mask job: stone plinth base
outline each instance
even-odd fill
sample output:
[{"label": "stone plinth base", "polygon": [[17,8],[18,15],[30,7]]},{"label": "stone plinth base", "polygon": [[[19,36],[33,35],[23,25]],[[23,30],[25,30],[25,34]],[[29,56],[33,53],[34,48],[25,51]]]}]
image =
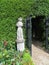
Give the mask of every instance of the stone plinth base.
[{"label": "stone plinth base", "polygon": [[24,51],[25,47],[24,43],[17,43],[17,50],[20,51]]}]

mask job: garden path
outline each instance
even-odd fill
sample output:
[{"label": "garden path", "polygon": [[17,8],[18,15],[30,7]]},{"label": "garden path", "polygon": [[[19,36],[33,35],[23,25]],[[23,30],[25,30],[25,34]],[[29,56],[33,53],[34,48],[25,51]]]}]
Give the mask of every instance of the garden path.
[{"label": "garden path", "polygon": [[[32,57],[35,64],[36,65],[49,65],[49,53],[48,53],[41,48],[41,45],[39,48],[38,44],[39,46],[39,42],[41,44],[40,42],[36,41],[34,41],[32,45]],[[38,45],[35,45],[36,44]]]}]

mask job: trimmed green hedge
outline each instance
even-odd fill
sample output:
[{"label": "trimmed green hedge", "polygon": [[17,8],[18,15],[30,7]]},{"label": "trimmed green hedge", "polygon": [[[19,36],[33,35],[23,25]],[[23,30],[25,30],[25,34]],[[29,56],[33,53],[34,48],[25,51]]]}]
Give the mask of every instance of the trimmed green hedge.
[{"label": "trimmed green hedge", "polygon": [[29,16],[31,13],[33,16],[40,15],[46,15],[47,16],[49,12],[49,0],[45,1],[47,0],[39,0],[41,1],[37,0],[20,0],[22,1],[18,0],[0,0],[0,40],[3,40],[1,41],[6,40],[15,41],[16,37],[16,26],[15,28],[16,24],[16,23],[18,19],[20,16],[24,18],[27,16]]},{"label": "trimmed green hedge", "polygon": [[[23,0],[24,1],[20,0],[22,1],[18,0],[0,0],[0,40],[7,40],[14,41],[16,37],[16,26],[15,28],[17,20],[20,16],[24,18],[29,14],[31,5],[32,3],[32,1],[25,0],[27,1]],[[30,5],[30,6],[29,7],[29,5]]]}]

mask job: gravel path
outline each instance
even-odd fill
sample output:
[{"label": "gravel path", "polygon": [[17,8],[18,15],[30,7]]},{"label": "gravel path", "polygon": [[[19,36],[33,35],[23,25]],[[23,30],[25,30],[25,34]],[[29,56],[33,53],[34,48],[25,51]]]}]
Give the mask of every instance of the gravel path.
[{"label": "gravel path", "polygon": [[[49,54],[38,47],[36,45],[32,44],[32,57],[35,64],[36,65],[49,65]],[[34,42],[32,43],[36,43],[36,44],[40,42]]]}]

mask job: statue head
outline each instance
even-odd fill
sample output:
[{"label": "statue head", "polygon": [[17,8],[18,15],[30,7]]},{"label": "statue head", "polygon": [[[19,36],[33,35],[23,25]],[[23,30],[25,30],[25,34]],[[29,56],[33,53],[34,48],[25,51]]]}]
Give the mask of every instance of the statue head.
[{"label": "statue head", "polygon": [[15,25],[18,27],[22,27],[23,25],[21,16],[19,19],[18,17],[18,23]]}]

